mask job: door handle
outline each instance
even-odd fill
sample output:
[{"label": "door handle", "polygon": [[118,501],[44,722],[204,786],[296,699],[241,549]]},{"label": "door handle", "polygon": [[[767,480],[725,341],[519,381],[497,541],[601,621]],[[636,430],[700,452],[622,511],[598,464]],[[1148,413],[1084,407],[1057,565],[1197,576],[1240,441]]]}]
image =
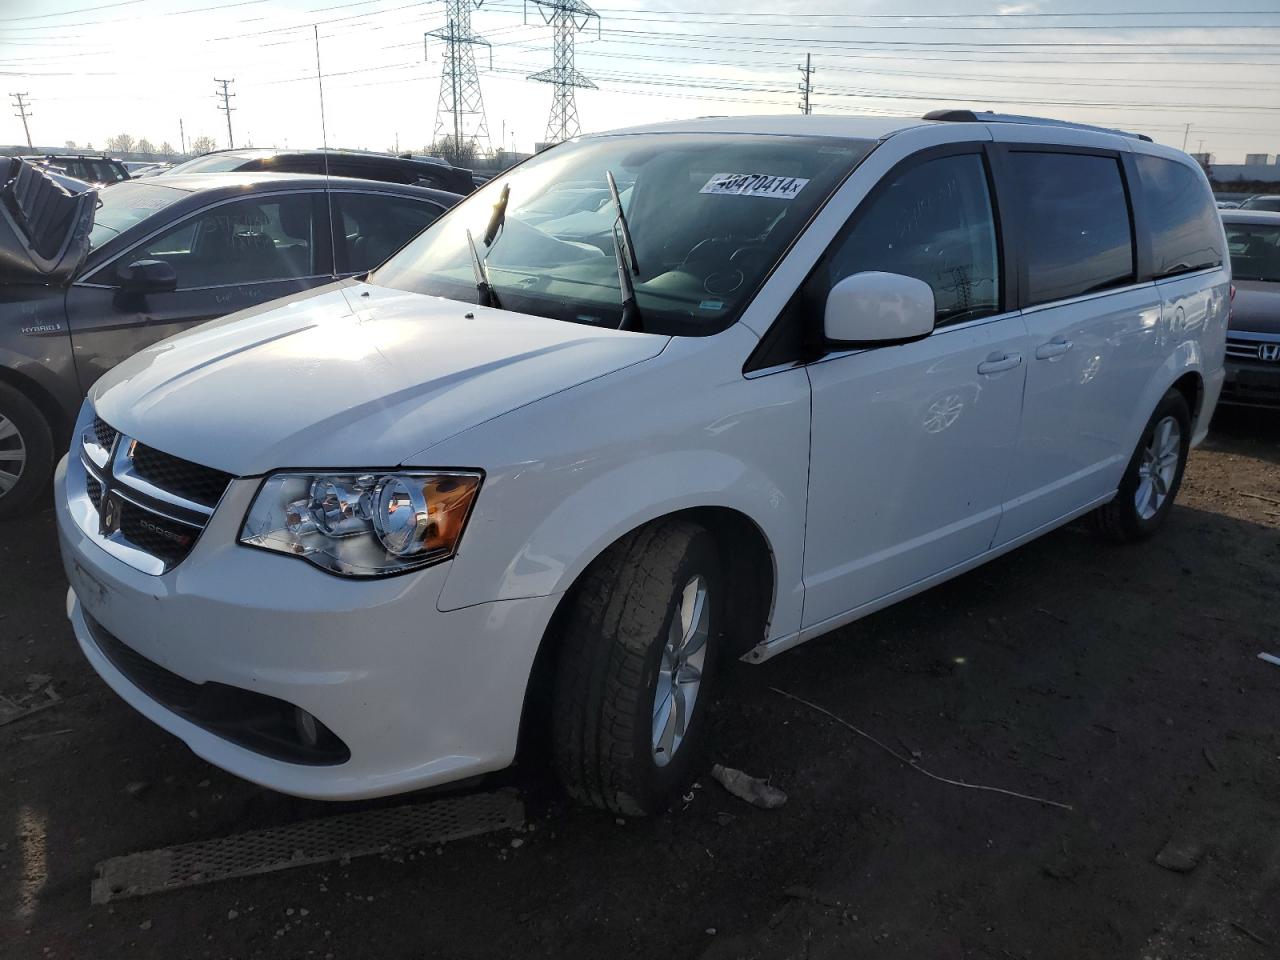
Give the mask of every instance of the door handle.
[{"label": "door handle", "polygon": [[978,365],[977,372],[983,375],[989,375],[1002,372],[1016,368],[1022,361],[1022,356],[1018,354],[1004,354],[996,352],[992,354],[983,362]]},{"label": "door handle", "polygon": [[1062,356],[1073,348],[1073,342],[1062,337],[1055,337],[1053,340],[1036,348],[1035,355],[1036,359],[1053,359]]}]

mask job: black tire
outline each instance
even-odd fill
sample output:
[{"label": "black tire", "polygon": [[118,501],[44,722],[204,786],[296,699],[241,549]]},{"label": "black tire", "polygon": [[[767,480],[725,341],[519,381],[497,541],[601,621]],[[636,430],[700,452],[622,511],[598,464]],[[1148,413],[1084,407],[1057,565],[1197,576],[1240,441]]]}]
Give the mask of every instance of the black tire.
[{"label": "black tire", "polygon": [[[18,480],[9,490],[0,493],[0,519],[10,519],[32,511],[37,500],[48,492],[54,465],[52,430],[42,413],[25,395],[9,384],[0,383],[0,426],[6,419],[17,431],[17,437],[0,438],[0,470],[10,474],[17,472]],[[25,451],[25,461],[19,470],[14,459],[15,445],[20,441]]]},{"label": "black tire", "polygon": [[[593,562],[575,586],[560,641],[553,702],[552,736],[556,770],[572,799],[625,816],[650,816],[666,810],[701,769],[709,694],[714,679],[724,607],[723,565],[715,540],[705,529],[687,521],[656,521],[624,537]],[[709,620],[701,681],[680,742],[663,766],[655,758],[654,733],[655,699],[666,642],[686,585],[699,576],[704,579]]]},{"label": "black tire", "polygon": [[[1146,425],[1113,500],[1091,514],[1092,525],[1101,534],[1119,542],[1136,542],[1150,537],[1164,522],[1172,508],[1182,481],[1191,440],[1191,417],[1185,398],[1177,389],[1170,389],[1163,397]],[[1141,480],[1144,452],[1151,443],[1156,428],[1166,417],[1173,417],[1177,422],[1180,432],[1180,443],[1175,474],[1163,501],[1151,516],[1143,517],[1138,510],[1136,496]]]}]

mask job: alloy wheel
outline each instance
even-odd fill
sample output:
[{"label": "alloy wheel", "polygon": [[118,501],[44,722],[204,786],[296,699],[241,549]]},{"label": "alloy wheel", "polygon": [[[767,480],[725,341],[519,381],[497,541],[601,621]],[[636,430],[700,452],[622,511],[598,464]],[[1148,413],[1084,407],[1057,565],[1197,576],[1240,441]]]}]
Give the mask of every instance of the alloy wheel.
[{"label": "alloy wheel", "polygon": [[0,413],[0,496],[7,494],[18,482],[26,465],[27,455],[25,442],[15,423]]},{"label": "alloy wheel", "polygon": [[1139,481],[1135,494],[1135,507],[1140,518],[1148,521],[1159,511],[1168,497],[1177,474],[1181,451],[1181,431],[1177,418],[1167,415],[1157,423],[1152,433],[1150,443],[1143,449],[1138,470]]},{"label": "alloy wheel", "polygon": [[662,654],[653,707],[651,748],[654,761],[659,766],[665,766],[674,757],[685,737],[701,684],[709,634],[710,607],[706,582],[701,576],[695,576],[683,587]]}]

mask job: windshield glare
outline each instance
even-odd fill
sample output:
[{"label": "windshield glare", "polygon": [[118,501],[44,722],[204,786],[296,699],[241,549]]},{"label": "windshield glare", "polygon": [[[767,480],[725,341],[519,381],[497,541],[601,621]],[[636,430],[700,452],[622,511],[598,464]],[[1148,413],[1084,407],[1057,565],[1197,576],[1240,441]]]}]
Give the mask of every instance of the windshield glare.
[{"label": "windshield glare", "polygon": [[135,181],[124,181],[99,192],[99,204],[94,216],[94,223],[89,236],[90,249],[97,248],[110,239],[182,198],[186,195],[184,191]]},{"label": "windshield glare", "polygon": [[1234,280],[1249,280],[1280,283],[1280,227],[1258,224],[1226,224],[1225,227]]},{"label": "windshield glare", "polygon": [[[640,270],[633,279],[644,332],[706,336],[728,326],[809,219],[872,146],[870,141],[775,136],[650,134],[601,137],[563,144],[496,178],[448,213],[369,277],[374,284],[472,302],[479,299],[465,233],[470,229],[485,260],[489,279],[504,309],[616,328],[621,316],[621,292],[613,241],[616,212],[608,191],[606,171],[616,178]],[[504,184],[511,190],[503,228],[487,251],[480,241]]]}]

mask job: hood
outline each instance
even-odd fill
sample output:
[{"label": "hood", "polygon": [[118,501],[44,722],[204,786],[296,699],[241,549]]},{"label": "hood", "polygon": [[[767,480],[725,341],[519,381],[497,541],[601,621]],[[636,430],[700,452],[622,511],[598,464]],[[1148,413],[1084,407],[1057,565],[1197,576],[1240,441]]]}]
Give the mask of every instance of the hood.
[{"label": "hood", "polygon": [[1280,334],[1280,282],[1270,282],[1250,280],[1237,280],[1235,297],[1232,306],[1232,316],[1229,326],[1231,330],[1257,333]]},{"label": "hood", "polygon": [[411,455],[475,425],[546,396],[658,355],[669,341],[667,337],[601,329],[346,281],[313,292],[212,322],[143,350],[103,377],[90,393],[99,416],[117,429],[159,450],[243,477],[280,468],[372,468],[396,466]]},{"label": "hood", "polygon": [[60,177],[45,168],[16,159],[0,158],[0,276],[4,282],[57,284],[64,283],[72,277],[87,253],[97,200],[97,191],[72,192],[65,183],[80,183]]}]

